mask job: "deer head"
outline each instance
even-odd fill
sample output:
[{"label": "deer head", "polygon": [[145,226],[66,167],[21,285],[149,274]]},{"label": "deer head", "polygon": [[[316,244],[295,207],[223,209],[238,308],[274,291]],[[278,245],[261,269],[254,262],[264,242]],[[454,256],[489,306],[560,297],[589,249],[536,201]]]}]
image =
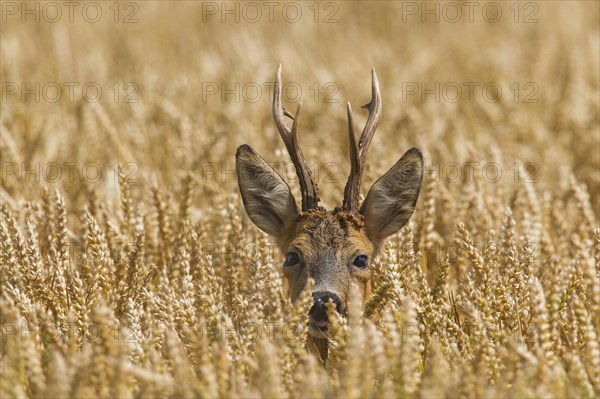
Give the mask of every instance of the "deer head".
[{"label": "deer head", "polygon": [[[360,187],[367,151],[381,116],[382,104],[377,74],[372,70],[372,99],[363,107],[369,111],[367,121],[358,142],[354,132],[351,107],[349,103],[347,108],[349,132],[351,171],[345,187],[343,205],[329,212],[320,206],[317,185],[314,181],[298,142],[297,131],[301,108],[301,103],[293,116],[282,105],[281,66],[279,66],[274,87],[273,116],[278,130],[297,172],[302,195],[302,207],[300,211],[287,183],[248,145],[239,146],[236,156],[236,169],[240,191],[247,214],[257,227],[275,238],[285,257],[282,269],[287,280],[291,301],[296,300],[305,287],[309,278],[314,278],[313,303],[309,313],[309,334],[315,337],[323,336],[329,327],[325,304],[332,300],[338,312],[344,317],[351,283],[357,284],[364,300],[371,294],[369,264],[388,237],[397,232],[408,222],[414,210],[422,182],[423,162],[421,152],[416,148],[409,149],[391,169],[375,182],[359,208]],[[286,116],[293,120],[291,129],[285,121]]]}]

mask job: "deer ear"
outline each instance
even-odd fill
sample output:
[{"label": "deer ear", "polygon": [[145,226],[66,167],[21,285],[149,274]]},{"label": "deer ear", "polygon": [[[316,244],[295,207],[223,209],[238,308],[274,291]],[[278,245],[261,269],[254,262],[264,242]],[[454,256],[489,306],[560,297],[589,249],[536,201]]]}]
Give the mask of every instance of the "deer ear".
[{"label": "deer ear", "polygon": [[236,152],[236,170],[240,192],[247,214],[255,225],[268,234],[280,238],[288,233],[294,224],[298,215],[296,202],[287,184],[280,175],[275,172],[249,145],[241,145]]},{"label": "deer ear", "polygon": [[422,181],[423,171],[423,158],[421,152],[416,148],[410,148],[393,167],[374,183],[360,209],[360,213],[364,216],[366,233],[369,238],[376,246],[380,246],[386,238],[400,230],[409,220],[414,210],[418,197]]}]

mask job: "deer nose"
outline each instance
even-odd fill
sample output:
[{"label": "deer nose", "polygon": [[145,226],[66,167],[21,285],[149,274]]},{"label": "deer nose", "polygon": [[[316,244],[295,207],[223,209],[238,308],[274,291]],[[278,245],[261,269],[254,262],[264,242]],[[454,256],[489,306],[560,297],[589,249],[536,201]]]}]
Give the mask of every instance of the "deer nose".
[{"label": "deer nose", "polygon": [[337,312],[342,316],[345,316],[345,312],[343,308],[342,303],[338,295],[334,293],[323,291],[319,292],[313,292],[312,295],[314,301],[313,305],[309,311],[309,317],[316,322],[328,322],[326,304],[331,300],[334,304]]}]

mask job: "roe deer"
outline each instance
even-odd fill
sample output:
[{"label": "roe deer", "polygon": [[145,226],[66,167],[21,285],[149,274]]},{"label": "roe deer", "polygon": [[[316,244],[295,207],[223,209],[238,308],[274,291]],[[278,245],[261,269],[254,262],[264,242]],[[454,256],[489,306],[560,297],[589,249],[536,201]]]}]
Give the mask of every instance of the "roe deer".
[{"label": "roe deer", "polygon": [[[249,145],[241,145],[236,152],[236,169],[241,196],[248,216],[257,227],[275,238],[285,257],[283,272],[288,283],[290,299],[295,302],[305,287],[309,278],[314,279],[313,304],[308,315],[309,335],[307,345],[325,362],[327,355],[327,339],[328,320],[325,304],[332,300],[338,313],[344,317],[351,283],[357,284],[363,303],[371,294],[369,262],[382,246],[386,238],[400,230],[409,220],[414,210],[422,183],[423,161],[421,152],[416,148],[409,149],[391,169],[375,182],[359,208],[360,185],[367,151],[381,116],[382,104],[377,74],[372,69],[372,99],[362,107],[368,109],[368,119],[358,142],[355,137],[351,106],[347,106],[349,133],[351,171],[344,190],[343,206],[329,211],[320,206],[317,186],[313,179],[298,142],[297,130],[301,107],[299,103],[295,117],[282,106],[281,64],[276,75],[272,110],[276,126],[291,158],[298,176],[302,195],[302,208],[300,212],[287,183]],[[293,120],[291,130],[285,120],[285,115]]]}]

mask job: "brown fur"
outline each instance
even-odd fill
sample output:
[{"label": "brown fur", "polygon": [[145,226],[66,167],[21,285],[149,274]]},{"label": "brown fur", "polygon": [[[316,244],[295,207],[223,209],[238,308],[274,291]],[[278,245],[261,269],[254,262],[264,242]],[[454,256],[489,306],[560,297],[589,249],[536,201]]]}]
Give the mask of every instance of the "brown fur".
[{"label": "brown fur", "polygon": [[[291,250],[301,253],[301,262],[297,267],[284,267],[284,275],[287,280],[290,298],[293,302],[298,298],[306,286],[309,277],[314,279],[313,291],[325,291],[337,294],[346,310],[350,284],[355,283],[362,293],[363,300],[371,295],[371,274],[369,269],[363,270],[359,269],[351,264],[357,255],[366,255],[370,260],[376,249],[366,235],[362,218],[350,215],[337,208],[333,211],[327,211],[323,209],[313,210],[300,215],[287,239],[280,244],[280,248],[284,254]],[[307,339],[307,348],[325,364],[328,353],[328,344],[326,338],[317,333],[309,332]]]},{"label": "brown fur", "polygon": [[352,265],[354,258],[359,255],[366,255],[370,260],[374,253],[375,247],[369,240],[363,227],[351,216],[337,209],[329,212],[323,210],[308,212],[300,216],[297,222],[293,227],[293,234],[288,234],[289,238],[280,244],[280,248],[284,254],[291,250],[296,250],[301,256],[301,264],[296,268],[284,268],[284,274],[288,281],[290,298],[295,301],[303,290],[309,277],[313,278],[315,283],[314,290],[331,292],[337,294],[345,307],[350,283],[355,282],[366,296],[370,295],[370,271],[366,270],[360,270]]}]

